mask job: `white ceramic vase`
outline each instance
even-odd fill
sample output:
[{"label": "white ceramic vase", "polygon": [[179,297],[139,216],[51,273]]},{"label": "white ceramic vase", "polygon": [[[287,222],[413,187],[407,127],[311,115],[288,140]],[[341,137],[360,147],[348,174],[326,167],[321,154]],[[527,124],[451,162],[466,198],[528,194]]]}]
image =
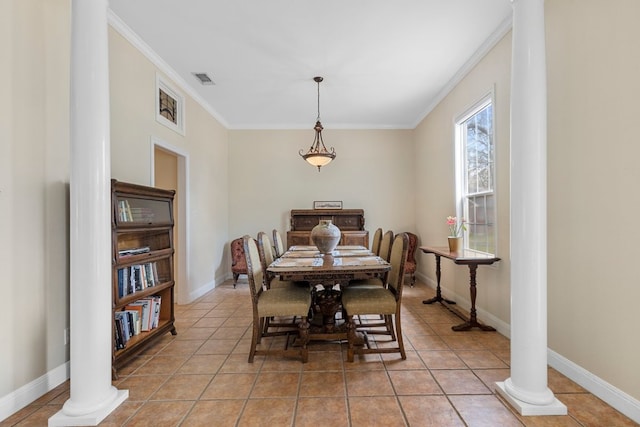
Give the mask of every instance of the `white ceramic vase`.
[{"label": "white ceramic vase", "polygon": [[313,228],[311,232],[311,238],[313,243],[322,254],[331,254],[340,241],[341,236],[341,232],[339,228],[333,224],[331,220],[320,220],[318,225]]}]

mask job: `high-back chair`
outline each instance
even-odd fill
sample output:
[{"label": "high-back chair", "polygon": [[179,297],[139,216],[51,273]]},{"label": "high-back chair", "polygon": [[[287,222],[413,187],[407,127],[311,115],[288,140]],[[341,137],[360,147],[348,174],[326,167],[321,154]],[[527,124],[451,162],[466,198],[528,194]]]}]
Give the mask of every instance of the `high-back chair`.
[{"label": "high-back chair", "polygon": [[[387,275],[387,286],[378,288],[348,287],[342,293],[342,303],[346,316],[348,331],[348,346],[347,361],[353,362],[354,354],[385,353],[399,352],[402,359],[406,359],[401,328],[401,305],[404,276],[404,266],[407,256],[409,240],[405,232],[395,236],[392,246],[390,258],[391,269]],[[356,326],[354,316],[372,315],[377,313],[395,324],[396,347],[384,346],[357,346]]]},{"label": "high-back chair", "polygon": [[277,258],[279,258],[284,254],[285,250],[284,244],[281,235],[277,229],[273,229],[272,234],[273,238],[274,256]]},{"label": "high-back chair", "polygon": [[375,255],[379,255],[380,245],[383,233],[383,232],[382,228],[377,228],[374,233],[372,241],[371,252],[375,254]]},{"label": "high-back chair", "polygon": [[410,286],[413,287],[415,283],[415,277],[416,269],[417,265],[415,257],[418,241],[418,236],[412,233],[406,232],[409,239],[409,245],[407,257],[404,268],[404,274],[411,276]]},{"label": "high-back chair", "polygon": [[[379,245],[379,250],[377,254],[379,256],[386,261],[389,261],[390,250],[393,239],[393,231],[390,230],[383,234],[383,235]],[[384,285],[381,278],[373,277],[375,278],[357,279],[352,280],[349,282],[349,286],[368,287],[379,287]],[[383,231],[380,229],[381,233]]]},{"label": "high-back chair", "polygon": [[394,234],[392,230],[387,230],[389,231],[385,232],[381,240],[380,247],[378,255],[385,260],[389,261],[390,252],[392,243],[394,238]]},{"label": "high-back chair", "polygon": [[240,274],[247,274],[247,267],[245,259],[245,255],[243,245],[243,238],[238,238],[231,241],[230,245],[231,255],[231,269],[233,276],[233,285],[235,289]]},{"label": "high-back chair", "polygon": [[257,236],[258,237],[257,241],[260,259],[261,260],[264,273],[264,284],[266,288],[275,288],[293,286],[295,282],[288,281],[284,281],[268,272],[267,268],[275,259],[273,252],[273,246],[266,232],[259,232]]},{"label": "high-back chair", "polygon": [[[309,322],[307,317],[311,306],[311,294],[308,289],[300,287],[288,287],[273,289],[264,289],[263,284],[263,278],[264,272],[256,241],[251,236],[244,236],[243,240],[253,312],[252,338],[248,362],[253,363],[255,355],[281,355],[294,354],[299,355],[305,364],[309,358],[307,349]],[[282,349],[269,348],[269,344],[259,350],[257,347],[263,337],[268,337],[280,335],[287,335],[287,344],[291,333],[296,333],[300,341],[294,346],[287,345]],[[275,332],[268,327],[268,320],[272,318],[285,318],[300,319],[297,324],[293,321],[289,323],[278,323]]]}]

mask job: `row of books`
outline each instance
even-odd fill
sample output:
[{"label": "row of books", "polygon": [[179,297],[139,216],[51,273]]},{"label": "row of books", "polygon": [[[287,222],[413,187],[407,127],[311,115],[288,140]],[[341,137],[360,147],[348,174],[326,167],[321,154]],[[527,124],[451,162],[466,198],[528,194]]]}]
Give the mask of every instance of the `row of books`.
[{"label": "row of books", "polygon": [[155,286],[161,282],[158,276],[156,261],[143,264],[138,264],[123,268],[118,269],[118,294],[119,298],[123,298],[124,296]]},{"label": "row of books", "polygon": [[118,218],[120,222],[153,222],[155,215],[154,211],[150,208],[146,207],[131,207],[128,200],[124,199],[118,201]]},{"label": "row of books", "polygon": [[114,344],[116,349],[124,349],[130,338],[144,332],[150,331],[158,326],[159,320],[161,301],[161,297],[157,295],[143,298],[136,301],[125,306],[122,311],[116,311],[114,314]]}]

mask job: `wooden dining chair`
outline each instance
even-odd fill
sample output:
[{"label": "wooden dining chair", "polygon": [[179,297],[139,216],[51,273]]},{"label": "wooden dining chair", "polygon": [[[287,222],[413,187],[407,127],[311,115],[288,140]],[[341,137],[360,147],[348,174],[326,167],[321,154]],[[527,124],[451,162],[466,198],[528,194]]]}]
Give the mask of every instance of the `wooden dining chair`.
[{"label": "wooden dining chair", "polygon": [[[393,231],[389,230],[383,236],[380,242],[378,255],[386,261],[389,261],[390,250],[393,239]],[[367,287],[380,287],[384,285],[382,278],[374,277],[375,278],[357,279],[352,280],[349,282],[349,286]]]},{"label": "wooden dining chair", "polygon": [[274,254],[275,258],[279,258],[284,254],[285,250],[284,244],[280,233],[277,229],[273,229],[272,234],[273,238],[273,242]]},{"label": "wooden dining chair", "polygon": [[383,232],[382,228],[377,228],[374,233],[373,236],[371,248],[371,252],[375,254],[375,255],[379,255],[380,245],[383,233]]},{"label": "wooden dining chair", "polygon": [[[347,361],[353,362],[355,354],[386,353],[399,352],[402,359],[406,359],[401,326],[401,305],[404,276],[404,265],[406,261],[409,243],[407,233],[401,233],[395,237],[392,245],[390,259],[391,269],[387,274],[386,286],[374,288],[362,287],[347,287],[342,293],[342,303],[346,316],[348,332],[348,346]],[[357,346],[357,325],[353,317],[378,314],[389,320],[395,327],[395,339],[397,343],[396,347],[380,346],[372,347],[365,338],[365,346]]]},{"label": "wooden dining chair", "polygon": [[[267,289],[263,287],[263,277],[265,273],[259,253],[256,241],[250,236],[244,236],[243,240],[252,305],[253,318],[251,346],[248,358],[248,363],[253,363],[255,355],[299,355],[305,364],[308,359],[307,343],[309,338],[309,328],[308,315],[311,305],[311,294],[307,288],[299,287],[287,287]],[[276,349],[269,344],[262,348],[257,348],[263,337],[281,336],[286,334],[287,338],[284,348]],[[295,347],[290,346],[290,335],[295,335],[299,338]],[[274,318],[283,321],[269,325],[269,320]],[[293,319],[287,323],[285,319]]]},{"label": "wooden dining chair", "polygon": [[296,282],[288,281],[284,281],[268,272],[267,268],[275,259],[273,252],[273,246],[266,232],[259,232],[257,236],[257,241],[260,259],[262,263],[262,267],[264,272],[263,279],[264,277],[264,284],[267,289],[272,288],[276,288],[294,286]]}]

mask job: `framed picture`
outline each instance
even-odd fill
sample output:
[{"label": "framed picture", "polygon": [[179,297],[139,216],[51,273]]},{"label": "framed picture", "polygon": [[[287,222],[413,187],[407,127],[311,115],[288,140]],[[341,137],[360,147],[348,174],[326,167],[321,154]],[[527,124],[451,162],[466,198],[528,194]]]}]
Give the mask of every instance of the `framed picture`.
[{"label": "framed picture", "polygon": [[342,201],[314,201],[313,206],[313,208],[317,210],[320,209],[342,209]]},{"label": "framed picture", "polygon": [[183,95],[171,86],[158,74],[156,74],[156,121],[168,127],[182,135],[185,135],[184,99]]}]

